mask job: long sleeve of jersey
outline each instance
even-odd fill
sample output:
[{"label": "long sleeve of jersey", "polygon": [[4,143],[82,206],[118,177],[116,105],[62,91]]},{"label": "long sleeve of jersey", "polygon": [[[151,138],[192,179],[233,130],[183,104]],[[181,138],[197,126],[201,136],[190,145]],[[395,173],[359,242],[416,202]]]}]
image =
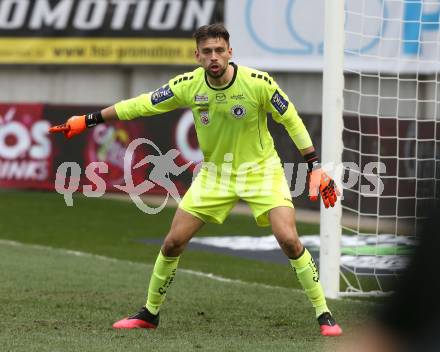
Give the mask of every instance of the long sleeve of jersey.
[{"label": "long sleeve of jersey", "polygon": [[285,128],[298,149],[304,149],[313,146],[310,136],[302,120],[299,116],[293,104],[289,100],[287,96],[270,77],[271,84],[264,83],[262,84],[264,104],[266,111],[271,113],[273,118],[277,123],[281,123]]},{"label": "long sleeve of jersey", "polygon": [[171,90],[171,82],[180,78],[178,77],[174,78],[167,84],[154,91],[144,94],[142,94],[134,98],[122,101],[115,104],[115,109],[119,120],[131,120],[139,117],[150,116],[165,113],[188,105],[185,101],[183,91],[185,84],[175,86]]}]

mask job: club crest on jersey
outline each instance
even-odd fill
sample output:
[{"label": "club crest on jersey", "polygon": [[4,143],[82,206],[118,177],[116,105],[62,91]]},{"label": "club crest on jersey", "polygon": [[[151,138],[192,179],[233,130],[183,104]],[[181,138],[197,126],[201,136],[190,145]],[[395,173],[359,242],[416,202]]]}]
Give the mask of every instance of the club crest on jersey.
[{"label": "club crest on jersey", "polygon": [[205,125],[209,124],[210,120],[209,119],[209,115],[207,110],[204,110],[200,111],[200,120],[203,125]]},{"label": "club crest on jersey", "polygon": [[165,86],[160,88],[153,92],[152,91],[151,98],[151,102],[154,106],[155,105],[168,99],[169,99],[174,96],[174,94],[168,84]]},{"label": "club crest on jersey", "polygon": [[246,114],[246,108],[242,105],[235,105],[231,108],[231,112],[234,117],[238,119],[239,119],[243,118]]},{"label": "club crest on jersey", "polygon": [[271,99],[271,103],[274,107],[279,113],[281,115],[283,115],[285,113],[288,108],[288,106],[289,102],[276,90],[273,95]]}]

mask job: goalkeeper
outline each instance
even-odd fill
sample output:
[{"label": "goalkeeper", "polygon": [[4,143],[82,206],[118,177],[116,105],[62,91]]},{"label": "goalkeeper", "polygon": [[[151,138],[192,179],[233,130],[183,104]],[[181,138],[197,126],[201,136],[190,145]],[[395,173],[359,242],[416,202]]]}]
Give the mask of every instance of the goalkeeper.
[{"label": "goalkeeper", "polygon": [[[194,34],[196,45],[195,56],[201,67],[173,78],[165,85],[157,90],[116,104],[101,111],[81,116],[72,116],[64,125],[52,127],[50,132],[62,132],[70,138],[100,123],[116,119],[125,120],[164,113],[179,108],[188,107],[192,109],[198,141],[204,156],[204,165],[213,165],[217,168],[203,167],[178,206],[169,231],[158,255],[149,284],[146,305],[136,314],[116,322],[112,327],[125,329],[138,328],[155,329],[159,322],[159,311],[175,276],[181,254],[192,236],[207,222],[222,223],[240,198],[248,203],[259,226],[271,226],[273,233],[287,257],[315,311],[322,335],[338,336],[343,332],[332,316],[325,299],[316,266],[309,252],[300,242],[295,225],[295,213],[288,184],[285,178],[282,165],[267,127],[267,112],[277,122],[283,124],[291,138],[309,166],[309,197],[315,201],[320,193],[326,208],[333,206],[337,198],[334,182],[321,168],[308,132],[289,99],[268,74],[230,62],[232,50],[229,44],[229,33],[220,23],[200,27]],[[221,165],[226,163],[230,168],[230,178],[225,181]],[[213,176],[216,181],[213,188],[209,183]]]}]

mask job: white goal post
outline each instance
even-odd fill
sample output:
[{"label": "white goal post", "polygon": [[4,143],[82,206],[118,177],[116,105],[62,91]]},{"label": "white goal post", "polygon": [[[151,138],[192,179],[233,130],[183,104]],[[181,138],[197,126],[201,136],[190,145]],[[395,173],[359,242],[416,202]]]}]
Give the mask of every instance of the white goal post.
[{"label": "white goal post", "polygon": [[[343,96],[343,86],[344,82],[343,73],[344,38],[344,0],[325,0],[324,50],[323,93],[321,161],[323,165],[332,162],[339,165],[342,160]],[[337,298],[339,292],[340,280],[340,253],[341,219],[342,210],[340,200],[332,209],[324,209],[321,201],[320,230],[320,277],[326,297]],[[332,175],[336,178],[342,175]]]},{"label": "white goal post", "polygon": [[[321,152],[323,165],[343,165],[329,170],[338,184],[345,184],[349,178],[356,181],[343,189],[343,198],[334,209],[321,209],[321,228],[320,271],[322,284],[327,297],[334,298],[346,295],[375,295],[388,293],[401,274],[416,243],[416,237],[425,214],[423,210],[432,205],[440,194],[440,0],[325,0],[322,138]],[[371,179],[378,182],[372,187]]]}]

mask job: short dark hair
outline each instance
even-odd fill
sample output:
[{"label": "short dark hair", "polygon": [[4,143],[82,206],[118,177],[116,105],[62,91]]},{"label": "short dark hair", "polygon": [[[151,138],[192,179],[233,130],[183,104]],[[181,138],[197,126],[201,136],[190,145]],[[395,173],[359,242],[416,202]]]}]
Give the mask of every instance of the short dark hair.
[{"label": "short dark hair", "polygon": [[196,41],[197,46],[198,46],[200,42],[210,38],[223,38],[227,43],[229,47],[229,41],[230,35],[226,28],[225,28],[223,24],[219,23],[213,23],[215,24],[206,25],[202,26],[197,29],[193,35],[193,37]]}]

